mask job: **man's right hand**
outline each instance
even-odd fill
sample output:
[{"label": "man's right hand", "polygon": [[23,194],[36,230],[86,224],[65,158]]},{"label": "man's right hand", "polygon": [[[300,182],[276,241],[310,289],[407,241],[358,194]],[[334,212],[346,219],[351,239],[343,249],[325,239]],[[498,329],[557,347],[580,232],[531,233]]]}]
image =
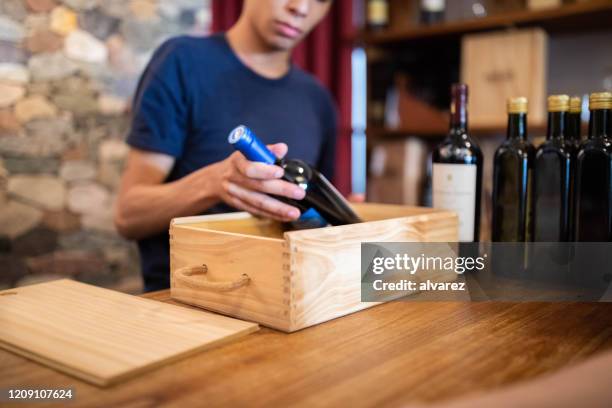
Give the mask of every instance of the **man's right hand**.
[{"label": "man's right hand", "polygon": [[[298,218],[300,214],[299,210],[267,195],[271,194],[299,199],[303,198],[305,193],[300,187],[280,179],[283,174],[283,169],[277,166],[249,161],[241,153],[235,152],[227,159],[202,168],[176,181],[164,183],[175,163],[175,159],[169,155],[144,151],[132,148],[128,157],[119,192],[115,215],[115,224],[118,231],[127,239],[141,239],[167,230],[172,218],[199,214],[222,201],[237,209],[247,211],[255,215],[282,221],[290,221]],[[283,157],[287,151],[285,143],[268,146],[279,157]]]},{"label": "man's right hand", "polygon": [[[291,221],[299,218],[300,212],[298,208],[291,206],[271,197],[267,194],[277,195],[299,200],[304,199],[305,191],[298,186],[281,179],[284,173],[283,169],[279,166],[250,161],[241,152],[235,152],[230,156],[221,162],[214,165],[216,176],[217,196],[228,205],[261,217],[271,218],[280,221]],[[280,143],[267,146],[278,158],[284,157],[288,149],[286,144]]]}]

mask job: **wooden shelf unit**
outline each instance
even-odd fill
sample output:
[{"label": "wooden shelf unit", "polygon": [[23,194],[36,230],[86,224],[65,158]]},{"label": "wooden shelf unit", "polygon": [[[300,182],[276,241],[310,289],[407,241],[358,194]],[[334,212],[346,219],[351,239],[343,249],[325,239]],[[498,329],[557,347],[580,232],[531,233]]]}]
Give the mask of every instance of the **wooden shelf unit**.
[{"label": "wooden shelf unit", "polygon": [[[424,141],[430,152],[447,133],[424,123],[416,123],[397,129],[384,128],[379,115],[373,115],[374,111],[379,112],[396,72],[407,72],[420,92],[426,87],[433,86],[430,93],[437,95],[428,102],[441,110],[447,109],[447,91],[452,83],[460,80],[461,54],[461,39],[466,34],[515,28],[534,27],[542,28],[553,38],[572,38],[578,41],[587,41],[591,36],[607,38],[612,31],[612,0],[592,0],[566,4],[558,8],[534,11],[523,8],[487,16],[482,18],[441,23],[429,26],[420,26],[416,21],[417,0],[389,0],[391,9],[389,29],[375,32],[363,30],[355,37],[355,44],[366,48],[368,69],[367,87],[368,101],[367,145],[368,169],[373,148],[379,143],[416,137]],[[492,152],[506,133],[505,125],[493,127],[481,127],[470,125],[470,133],[476,137],[485,153],[485,172],[483,190],[483,200],[490,189]],[[540,142],[546,133],[546,123],[529,123],[529,139]],[[605,53],[606,45],[585,43],[585,47],[592,47]],[[592,92],[598,88],[581,87],[582,93]],[[583,123],[583,137],[586,133],[586,124]],[[568,76],[563,76],[562,81],[568,81]],[[553,89],[564,89],[557,84]],[[483,223],[489,215],[483,214]],[[488,211],[484,205],[482,211]]]},{"label": "wooden shelf unit", "polygon": [[429,26],[421,26],[396,28],[392,28],[387,31],[372,33],[365,30],[357,39],[368,46],[386,46],[401,43],[458,37],[464,34],[501,29],[512,27],[523,27],[538,26],[550,31],[565,31],[605,29],[612,27],[612,0],[592,0],[562,6],[554,9],[538,10],[521,10],[480,18],[461,21],[436,24]]},{"label": "wooden shelf unit", "polygon": [[[421,129],[417,127],[411,128],[404,128],[390,129],[382,127],[376,127],[374,126],[366,129],[367,136],[376,139],[386,139],[399,138],[411,136],[433,139],[443,138],[446,134],[446,132],[438,132],[427,129]],[[478,127],[470,126],[470,134],[480,137],[482,137],[502,135],[506,133],[506,127]],[[528,133],[531,135],[545,134],[546,130],[546,124],[535,124],[533,125],[529,125]]]}]

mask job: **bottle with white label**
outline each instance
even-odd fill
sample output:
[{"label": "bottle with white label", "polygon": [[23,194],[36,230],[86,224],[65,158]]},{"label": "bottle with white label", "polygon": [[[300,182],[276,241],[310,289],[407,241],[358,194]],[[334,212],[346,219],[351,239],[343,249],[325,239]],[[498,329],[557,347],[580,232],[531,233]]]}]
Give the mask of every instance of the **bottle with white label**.
[{"label": "bottle with white label", "polygon": [[468,133],[468,88],[466,84],[454,84],[451,89],[451,115],[450,132],[444,141],[433,151],[432,158],[432,203],[434,208],[452,210],[458,214],[459,222],[459,242],[478,242],[480,233],[480,209],[483,166],[483,156],[481,150],[475,141]]}]

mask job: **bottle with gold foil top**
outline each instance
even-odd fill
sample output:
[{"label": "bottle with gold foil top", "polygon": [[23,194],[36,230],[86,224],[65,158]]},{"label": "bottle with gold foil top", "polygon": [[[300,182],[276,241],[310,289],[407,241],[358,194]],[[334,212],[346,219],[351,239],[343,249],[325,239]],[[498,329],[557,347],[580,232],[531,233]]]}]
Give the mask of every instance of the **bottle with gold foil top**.
[{"label": "bottle with gold foil top", "polygon": [[531,220],[531,181],[535,150],[527,138],[527,114],[528,102],[526,97],[517,97],[508,99],[508,119],[507,138],[496,151],[494,158],[492,208],[493,215],[492,224],[492,242],[523,242],[531,240],[530,228]]},{"label": "bottle with gold foil top", "polygon": [[388,27],[389,21],[389,0],[368,0],[367,5],[367,25],[369,29],[375,31],[382,30]]},{"label": "bottle with gold foil top", "polygon": [[612,100],[612,93],[608,92],[592,93],[589,100],[590,115],[588,140],[583,141],[577,155],[576,190],[576,240],[583,242],[612,242]]},{"label": "bottle with gold foil top", "polygon": [[567,113],[566,118],[566,129],[565,133],[568,140],[573,142],[577,149],[582,141],[581,128],[582,104],[582,98],[577,96],[570,98],[568,115]]},{"label": "bottle with gold foil top", "polygon": [[570,188],[571,205],[570,209],[571,215],[571,221],[570,225],[571,229],[570,234],[572,240],[575,240],[575,189],[576,181],[575,181],[577,161],[577,156],[582,140],[582,97],[578,96],[574,96],[570,98],[570,105],[566,120],[566,138],[571,145],[572,161],[572,171],[573,179]]},{"label": "bottle with gold foil top", "polygon": [[534,241],[541,242],[566,242],[573,241],[572,232],[572,189],[573,179],[574,143],[566,137],[567,116],[570,108],[570,98],[566,95],[554,95],[548,97],[548,127],[546,141],[538,147],[535,155],[533,197],[534,204],[533,219],[533,233]]}]

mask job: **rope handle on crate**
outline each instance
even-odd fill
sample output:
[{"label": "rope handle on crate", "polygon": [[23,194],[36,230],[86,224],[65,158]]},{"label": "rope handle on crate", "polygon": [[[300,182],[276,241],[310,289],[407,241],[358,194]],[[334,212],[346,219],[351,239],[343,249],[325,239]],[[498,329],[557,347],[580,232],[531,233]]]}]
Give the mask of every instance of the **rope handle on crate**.
[{"label": "rope handle on crate", "polygon": [[232,291],[246,285],[250,282],[250,277],[246,274],[242,274],[238,279],[231,281],[223,281],[215,282],[208,280],[205,276],[208,271],[208,265],[204,264],[200,266],[190,266],[181,268],[176,271],[175,274],[176,279],[182,282],[186,286],[193,289],[203,289],[220,292]]}]

